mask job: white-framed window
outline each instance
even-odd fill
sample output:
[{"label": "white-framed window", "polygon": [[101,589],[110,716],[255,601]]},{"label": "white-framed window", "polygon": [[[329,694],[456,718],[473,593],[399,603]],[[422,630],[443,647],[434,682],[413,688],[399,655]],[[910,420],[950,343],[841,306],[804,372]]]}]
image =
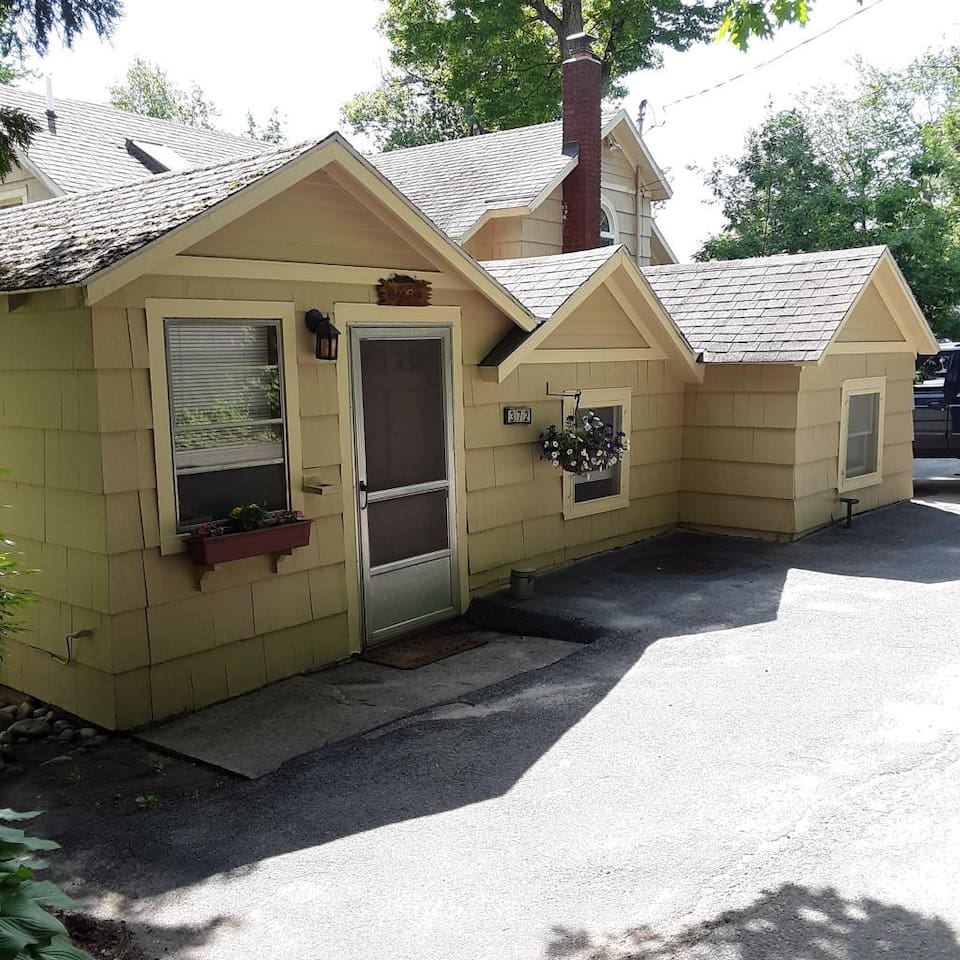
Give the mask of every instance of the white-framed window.
[{"label": "white-framed window", "polygon": [[295,324],[293,304],[231,301],[147,301],[147,312],[161,547],[163,553],[181,550],[181,539],[204,523],[225,519],[234,506],[257,503],[269,510],[302,509]]},{"label": "white-framed window", "polygon": [[[571,519],[624,508],[629,505],[629,450],[618,463],[606,469],[575,475],[567,472],[563,474],[564,518]],[[579,414],[591,412],[613,428],[614,432],[622,432],[630,438],[631,387],[582,390],[579,407]],[[575,398],[564,397],[563,406],[564,421],[577,410]]]},{"label": "white-framed window", "polygon": [[0,182],[0,209],[8,208],[23,205],[28,202],[28,193],[26,185],[22,184],[5,186]]},{"label": "white-framed window", "polygon": [[877,484],[882,480],[883,434],[886,379],[883,377],[846,380],[842,384],[838,488],[840,493]]},{"label": "white-framed window", "polygon": [[605,201],[601,201],[600,214],[600,242],[601,246],[606,246],[618,243],[618,232],[615,212],[612,206]]}]

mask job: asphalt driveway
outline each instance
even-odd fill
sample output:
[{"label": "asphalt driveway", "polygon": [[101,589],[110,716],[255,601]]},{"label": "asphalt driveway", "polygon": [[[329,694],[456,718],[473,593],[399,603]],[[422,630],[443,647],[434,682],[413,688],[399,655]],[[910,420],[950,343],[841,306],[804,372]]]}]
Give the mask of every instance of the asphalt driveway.
[{"label": "asphalt driveway", "polygon": [[211,960],[298,958],[449,960],[560,958],[692,958],[821,960],[960,957],[960,483],[951,466],[918,486],[918,501],[859,517],[851,531],[834,528],[790,546],[680,535],[590,560],[537,583],[539,610],[598,639],[562,661],[388,727],[300,758],[257,782],[231,784],[213,795],[63,836],[78,891],[98,910],[134,921],[156,955]]}]

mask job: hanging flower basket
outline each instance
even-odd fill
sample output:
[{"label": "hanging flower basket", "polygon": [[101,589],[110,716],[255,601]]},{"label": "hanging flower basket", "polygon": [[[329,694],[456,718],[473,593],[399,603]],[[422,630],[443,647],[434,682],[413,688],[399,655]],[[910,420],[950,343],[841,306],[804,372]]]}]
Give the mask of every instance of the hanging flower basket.
[{"label": "hanging flower basket", "polygon": [[629,441],[624,432],[615,430],[611,424],[605,422],[591,411],[576,413],[566,418],[563,431],[552,425],[540,436],[541,459],[549,461],[553,466],[574,474],[580,475],[607,469],[616,465],[629,448]]},{"label": "hanging flower basket", "polygon": [[201,526],[196,533],[185,541],[188,554],[196,567],[211,568],[222,563],[262,555],[280,556],[309,544],[312,524],[299,513],[288,511],[270,513],[255,505],[234,508],[229,520]]},{"label": "hanging flower basket", "polygon": [[377,285],[378,305],[403,306],[430,306],[431,294],[431,287],[428,281],[405,275],[395,274],[389,278],[380,280]]}]

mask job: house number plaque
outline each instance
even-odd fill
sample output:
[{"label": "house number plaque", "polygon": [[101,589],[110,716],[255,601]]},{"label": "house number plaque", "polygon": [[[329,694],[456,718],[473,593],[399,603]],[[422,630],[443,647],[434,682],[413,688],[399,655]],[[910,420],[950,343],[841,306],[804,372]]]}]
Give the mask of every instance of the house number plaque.
[{"label": "house number plaque", "polygon": [[523,407],[509,406],[504,408],[503,413],[503,421],[505,425],[520,424],[532,424],[532,407]]}]

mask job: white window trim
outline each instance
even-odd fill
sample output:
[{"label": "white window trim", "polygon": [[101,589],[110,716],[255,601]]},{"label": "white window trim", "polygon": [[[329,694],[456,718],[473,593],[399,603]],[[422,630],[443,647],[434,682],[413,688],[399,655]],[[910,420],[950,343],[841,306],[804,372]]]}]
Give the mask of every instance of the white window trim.
[{"label": "white window trim", "polygon": [[[4,185],[0,184],[0,209],[7,209],[28,203],[28,190],[26,184],[10,185]],[[7,202],[12,199],[20,202],[11,204]]]},{"label": "white window trim", "polygon": [[620,241],[620,233],[615,208],[605,199],[601,198],[600,208],[606,213],[611,230],[611,232],[605,234],[601,232],[600,239],[612,239],[612,245],[617,245]]},{"label": "white window trim", "polygon": [[[620,465],[620,492],[615,495],[579,503],[574,502],[574,474],[563,471],[563,519],[574,519],[625,508],[629,506],[630,455],[629,450]],[[629,440],[631,433],[631,419],[632,391],[630,387],[595,389],[581,391],[580,410],[585,411],[600,407],[617,406],[621,408],[621,429]],[[562,410],[564,425],[567,417],[575,414],[576,400],[572,397],[564,397]]]},{"label": "white window trim", "polygon": [[[883,478],[883,462],[886,378],[881,377],[848,380],[842,381],[840,439],[838,467],[838,492],[843,493],[879,484]],[[878,416],[877,457],[876,470],[869,474],[847,479],[846,472],[849,412],[849,401],[851,396],[870,394],[879,393]]]},{"label": "white window trim", "polygon": [[281,328],[285,423],[290,509],[303,511],[301,431],[297,357],[297,331],[294,303],[290,302],[171,299],[146,299],[146,309],[155,456],[161,555],[183,552],[186,535],[177,532],[176,500],[164,327],[165,320],[173,318],[204,319],[258,319],[279,320]]}]

